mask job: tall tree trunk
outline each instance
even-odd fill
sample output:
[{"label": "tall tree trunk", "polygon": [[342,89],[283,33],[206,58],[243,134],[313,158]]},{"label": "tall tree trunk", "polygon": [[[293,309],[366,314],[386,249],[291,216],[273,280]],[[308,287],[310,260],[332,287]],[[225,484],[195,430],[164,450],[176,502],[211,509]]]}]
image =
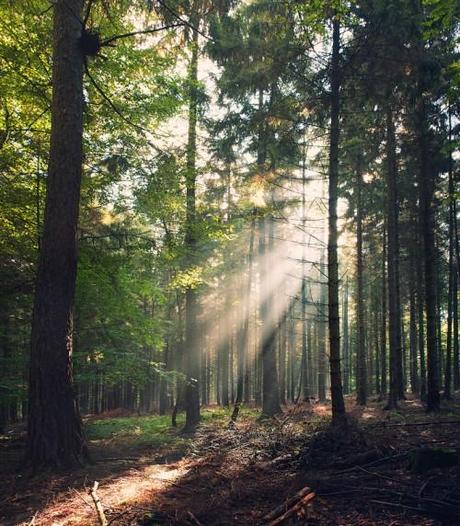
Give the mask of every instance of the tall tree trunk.
[{"label": "tall tree trunk", "polygon": [[357,182],[357,250],[356,254],[357,268],[357,296],[356,301],[357,333],[358,338],[357,347],[357,403],[360,405],[366,405],[367,399],[367,375],[366,364],[365,341],[364,308],[363,264],[363,221],[362,198],[362,188],[363,182],[361,168],[359,165],[356,172]]},{"label": "tall tree trunk", "polygon": [[343,302],[342,313],[343,334],[342,347],[342,359],[344,364],[343,371],[343,390],[344,394],[349,394],[350,390],[350,382],[349,359],[349,334],[348,299],[348,281],[346,281],[343,291],[343,297],[342,304]]},{"label": "tall tree trunk", "polygon": [[[199,21],[197,16],[192,16],[192,24],[195,29],[192,30],[192,51],[188,79],[190,84],[188,118],[188,137],[186,167],[186,229],[185,242],[188,252],[189,260],[193,261],[193,256],[196,250],[196,157],[197,151],[198,81],[198,72],[199,34],[197,28]],[[185,358],[186,366],[186,375],[185,398],[186,416],[185,431],[193,431],[200,420],[200,391],[199,387],[200,365],[200,351],[197,338],[198,330],[197,326],[198,318],[198,299],[196,290],[190,287],[186,290],[185,299],[185,333],[187,349]]]},{"label": "tall tree trunk", "polygon": [[424,273],[424,299],[426,315],[427,368],[427,411],[438,411],[440,407],[439,380],[439,367],[436,312],[437,298],[436,267],[436,253],[433,203],[434,185],[430,163],[430,152],[429,127],[427,122],[424,96],[421,92],[418,98],[416,110],[419,154],[419,170],[418,177],[419,195],[420,225],[422,230]]},{"label": "tall tree trunk", "polygon": [[387,168],[387,215],[388,249],[387,253],[388,261],[388,284],[389,320],[390,366],[390,385],[387,409],[393,409],[397,407],[397,402],[399,397],[401,369],[401,322],[398,293],[399,261],[398,210],[399,206],[397,192],[397,177],[396,144],[393,117],[391,109],[389,105],[386,112],[387,139],[386,144]]},{"label": "tall tree trunk", "polygon": [[[448,196],[449,194],[449,263],[448,268],[449,284],[448,289],[447,336],[446,361],[444,385],[444,398],[451,399],[452,369],[453,334],[454,294],[457,294],[456,287],[455,278],[457,271],[455,263],[455,237],[454,224],[455,218],[454,213],[455,209],[454,204],[455,197],[454,188],[452,151],[449,155]],[[449,106],[449,142],[451,145],[452,139],[452,133],[451,112]]]},{"label": "tall tree trunk", "polygon": [[345,407],[342,390],[340,358],[340,331],[339,308],[339,281],[337,248],[338,242],[337,219],[338,181],[339,171],[339,144],[340,124],[339,120],[340,104],[340,25],[337,19],[333,20],[333,35],[331,73],[331,103],[330,107],[331,119],[329,154],[329,171],[328,244],[328,315],[330,348],[329,353],[331,388],[332,408],[332,420],[337,423],[343,421],[345,414]]},{"label": "tall tree trunk", "polygon": [[307,330],[306,307],[307,300],[306,287],[306,246],[307,242],[306,229],[306,155],[306,143],[304,140],[302,156],[302,240],[302,261],[301,265],[302,269],[301,300],[301,312],[302,342],[301,361],[303,368],[303,401],[308,402],[310,397],[309,374],[307,355]]},{"label": "tall tree trunk", "polygon": [[458,286],[459,272],[458,241],[457,216],[457,209],[455,195],[454,193],[453,204],[453,217],[454,239],[454,268],[452,269],[453,275],[453,290],[452,294],[453,298],[452,312],[453,320],[453,380],[454,390],[460,389],[460,363],[459,328],[458,305]]},{"label": "tall tree trunk", "polygon": [[416,295],[414,279],[415,274],[414,263],[412,263],[412,267],[410,273],[409,284],[409,288],[410,330],[410,340],[409,344],[410,348],[410,381],[412,394],[418,394],[420,390],[418,371],[417,348],[417,316],[416,311],[417,307],[416,302]]},{"label": "tall tree trunk", "polygon": [[[265,416],[273,416],[281,412],[279,397],[278,372],[276,356],[276,348],[275,343],[276,337],[277,321],[274,312],[271,308],[276,291],[269,290],[270,261],[273,249],[274,236],[273,227],[273,219],[270,217],[261,221],[263,221],[261,234],[264,240],[262,254],[262,259],[264,267],[264,272],[262,278],[263,298],[261,311],[263,326],[262,349],[262,411]],[[269,240],[268,245],[269,253],[266,252],[266,223],[269,222],[268,236]]]},{"label": "tall tree trunk", "polygon": [[279,397],[281,405],[286,403],[286,342],[287,312],[284,312],[281,318],[279,325],[279,330],[278,334],[279,338],[279,352],[278,356],[279,372]]},{"label": "tall tree trunk", "polygon": [[387,242],[386,227],[385,223],[383,228],[382,251],[382,269],[381,284],[382,288],[381,307],[382,314],[381,315],[381,351],[380,355],[381,365],[380,367],[381,371],[381,394],[382,400],[387,394],[387,274],[386,270],[387,262]]},{"label": "tall tree trunk", "polygon": [[83,98],[83,54],[79,44],[82,27],[78,18],[82,10],[83,0],[57,0],[54,5],[53,81],[51,139],[43,233],[35,292],[32,326],[29,389],[29,411],[26,462],[35,468],[44,467],[59,468],[79,462],[87,456],[87,447],[72,385],[72,319],[77,267],[77,254],[76,235],[78,220],[82,164]]},{"label": "tall tree trunk", "polygon": [[243,292],[243,308],[242,319],[239,330],[240,331],[238,344],[237,359],[237,390],[235,404],[232,415],[232,420],[236,421],[243,398],[244,391],[248,402],[249,398],[249,377],[247,369],[248,365],[248,361],[247,356],[249,352],[249,327],[250,305],[250,299],[253,271],[252,258],[253,260],[254,234],[254,219],[252,219],[250,232],[249,249],[247,260],[248,271],[245,289]]},{"label": "tall tree trunk", "polygon": [[[317,389],[319,401],[324,402],[326,399],[326,372],[327,374],[326,357],[327,353],[326,348],[327,343],[326,340],[326,330],[327,324],[326,317],[324,313],[325,307],[327,300],[327,288],[322,282],[320,285],[320,299],[319,301],[320,305],[319,320],[317,324]],[[322,254],[320,261],[320,267],[325,268],[325,256]]]}]

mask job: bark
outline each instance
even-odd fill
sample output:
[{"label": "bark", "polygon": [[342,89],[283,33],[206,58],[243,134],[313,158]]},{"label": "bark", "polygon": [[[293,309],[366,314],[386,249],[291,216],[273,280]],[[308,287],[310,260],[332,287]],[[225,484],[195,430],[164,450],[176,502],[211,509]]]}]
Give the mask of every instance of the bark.
[{"label": "bark", "polygon": [[343,293],[343,308],[342,312],[343,322],[343,338],[342,345],[343,349],[342,354],[342,358],[344,363],[343,374],[343,390],[344,394],[348,394],[350,391],[350,386],[349,355],[349,331],[348,308],[348,282],[346,282]]},{"label": "bark", "polygon": [[388,107],[386,113],[387,138],[386,145],[387,169],[387,220],[388,242],[387,258],[388,268],[388,286],[389,320],[390,366],[390,382],[387,409],[396,409],[400,390],[401,367],[402,363],[401,358],[401,330],[398,292],[399,258],[398,213],[399,206],[397,192],[397,171],[395,134],[392,110]]},{"label": "bark", "polygon": [[427,369],[427,411],[438,411],[440,407],[439,382],[439,368],[436,311],[437,300],[435,232],[434,223],[434,206],[433,202],[434,184],[430,163],[430,153],[429,128],[426,117],[425,101],[421,93],[417,102],[417,121],[419,156],[419,171],[418,175],[419,197],[420,226],[422,230],[424,275],[424,299],[426,319]]},{"label": "bark", "polygon": [[[189,78],[190,86],[188,116],[188,129],[186,187],[186,229],[185,244],[188,251],[190,261],[193,262],[197,242],[196,235],[196,165],[197,143],[198,93],[197,87],[198,77],[198,68],[199,34],[195,28],[192,32],[192,52],[189,70]],[[185,400],[186,416],[185,431],[193,431],[196,427],[200,420],[200,352],[197,335],[198,331],[197,325],[198,321],[198,299],[196,289],[188,288],[185,295],[185,334],[187,349],[185,360],[186,364],[186,373]],[[196,28],[199,23],[198,17],[194,17],[192,25]]]},{"label": "bark", "polygon": [[305,141],[303,145],[302,166],[302,248],[302,274],[301,297],[301,318],[302,336],[302,354],[301,356],[303,368],[303,401],[309,401],[310,394],[308,361],[307,358],[307,330],[306,307],[307,300],[306,287],[306,245],[307,241],[306,230],[306,151],[306,144]]},{"label": "bark", "polygon": [[357,347],[357,403],[360,405],[366,405],[367,399],[367,375],[366,364],[365,341],[364,304],[363,269],[363,221],[362,198],[362,190],[363,180],[360,166],[358,166],[356,175],[357,177],[357,250],[356,254],[357,270],[357,296],[356,301],[357,333],[358,338]]},{"label": "bark", "polygon": [[82,11],[82,0],[57,0],[54,6],[53,85],[51,137],[43,231],[36,284],[32,325],[29,388],[29,409],[26,462],[34,468],[48,467],[52,469],[66,467],[87,458],[87,446],[72,386],[72,314],[74,299],[77,265],[77,252],[76,235],[78,219],[83,151],[82,146],[83,118],[83,55],[78,42],[82,27],[77,17]]},{"label": "bark", "polygon": [[458,246],[457,219],[457,213],[456,200],[454,196],[453,203],[453,216],[454,238],[454,249],[455,253],[454,258],[454,269],[452,269],[453,275],[453,289],[452,293],[453,299],[452,311],[453,321],[453,380],[454,390],[460,389],[460,365],[459,332],[458,305],[458,283],[459,269]]},{"label": "bark", "polygon": [[245,388],[247,400],[248,399],[249,383],[249,377],[247,371],[248,362],[247,355],[249,351],[249,326],[250,304],[250,299],[253,271],[252,258],[253,260],[254,234],[254,218],[251,222],[249,249],[247,260],[248,272],[244,292],[245,296],[243,306],[242,320],[240,325],[240,329],[237,357],[237,390],[234,411],[233,409],[232,421],[236,420],[240,406],[243,401],[244,388]]},{"label": "bark", "polygon": [[[326,320],[324,314],[321,312],[319,314],[319,319],[317,325],[317,378],[317,387],[318,397],[321,402],[326,401]],[[327,294],[327,290],[325,285],[321,284],[320,287],[320,311],[325,309],[324,305],[326,304]],[[320,262],[321,268],[324,268],[324,256],[322,256]]]},{"label": "bark", "polygon": [[342,421],[345,415],[345,408],[342,390],[340,358],[340,331],[339,308],[339,283],[337,246],[338,242],[337,221],[338,180],[339,172],[339,143],[340,125],[339,121],[340,103],[340,72],[339,68],[340,52],[340,25],[338,20],[333,20],[333,36],[331,74],[331,121],[329,163],[329,211],[328,224],[329,228],[328,249],[328,311],[330,354],[329,353],[332,404],[332,418],[335,423]]},{"label": "bark", "polygon": [[[446,360],[444,384],[444,396],[447,400],[451,398],[452,373],[453,335],[454,294],[457,293],[456,289],[455,276],[457,272],[455,264],[455,233],[454,224],[455,218],[454,214],[455,210],[454,203],[455,198],[453,172],[452,152],[450,152],[449,157],[448,191],[449,199],[449,262],[448,271],[449,275],[448,298],[448,306]],[[451,113],[449,107],[449,144],[452,140],[452,134]]]},{"label": "bark", "polygon": [[418,374],[417,345],[417,329],[416,296],[414,279],[415,273],[413,267],[410,272],[409,289],[410,329],[410,381],[412,394],[418,394],[420,390],[420,384]]},{"label": "bark", "polygon": [[387,274],[386,270],[387,254],[387,238],[385,226],[384,225],[383,238],[382,263],[382,287],[381,308],[382,312],[381,317],[381,351],[380,355],[381,365],[381,397],[385,397],[387,394]]},{"label": "bark", "polygon": [[269,308],[273,302],[275,291],[269,291],[270,261],[270,257],[267,257],[265,235],[266,223],[269,222],[269,229],[268,234],[269,240],[268,247],[271,253],[273,246],[274,233],[272,217],[267,219],[262,219],[262,238],[264,242],[262,246],[262,260],[265,267],[263,275],[262,284],[264,291],[261,311],[263,327],[262,348],[262,411],[265,416],[273,416],[281,412],[279,397],[278,370],[276,356],[276,346],[275,346],[277,322],[272,309]]}]

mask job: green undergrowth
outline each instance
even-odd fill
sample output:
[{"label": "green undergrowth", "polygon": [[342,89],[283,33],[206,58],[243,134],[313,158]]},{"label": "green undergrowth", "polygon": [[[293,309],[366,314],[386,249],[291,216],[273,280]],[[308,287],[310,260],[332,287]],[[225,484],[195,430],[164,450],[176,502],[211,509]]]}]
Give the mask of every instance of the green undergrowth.
[{"label": "green undergrowth", "polygon": [[[86,432],[89,440],[96,443],[105,444],[131,446],[143,446],[150,445],[156,447],[169,446],[167,447],[184,446],[189,442],[190,438],[181,434],[181,430],[185,422],[185,413],[180,413],[177,418],[177,428],[173,428],[171,424],[171,415],[151,415],[139,416],[135,415],[110,418],[103,418],[91,420],[86,423]],[[202,419],[202,425],[210,424],[224,428],[228,423],[233,408],[211,407],[201,409]],[[255,419],[260,414],[258,410],[246,407],[241,407],[239,417],[241,419]]]}]

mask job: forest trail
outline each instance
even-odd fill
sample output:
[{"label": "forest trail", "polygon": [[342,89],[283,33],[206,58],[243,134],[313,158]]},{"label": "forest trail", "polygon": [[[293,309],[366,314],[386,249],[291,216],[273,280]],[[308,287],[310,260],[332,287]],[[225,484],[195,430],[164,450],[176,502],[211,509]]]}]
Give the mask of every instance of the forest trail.
[{"label": "forest trail", "polygon": [[[438,417],[428,417],[419,403],[412,399],[402,402],[400,412],[383,412],[382,403],[374,402],[365,408],[358,408],[350,398],[347,407],[359,423],[346,440],[334,435],[328,424],[329,405],[316,403],[285,407],[284,414],[275,420],[261,421],[247,414],[232,428],[221,418],[204,423],[192,439],[179,439],[178,444],[156,447],[135,445],[112,438],[92,445],[96,464],[67,476],[42,479],[25,480],[11,472],[5,477],[0,522],[6,526],[34,524],[38,526],[97,525],[95,508],[87,491],[97,479],[100,485],[98,492],[109,523],[113,525],[256,525],[269,512],[305,486],[310,486],[317,496],[300,513],[295,524],[336,525],[423,525],[458,524],[455,514],[460,500],[460,470],[458,465],[416,473],[408,468],[407,458],[393,462],[384,461],[423,446],[460,449],[459,424],[433,425],[417,425],[421,422],[452,421],[459,415],[459,401],[450,404]],[[13,447],[9,468],[20,450]],[[437,502],[444,502],[444,510],[440,510]]]}]

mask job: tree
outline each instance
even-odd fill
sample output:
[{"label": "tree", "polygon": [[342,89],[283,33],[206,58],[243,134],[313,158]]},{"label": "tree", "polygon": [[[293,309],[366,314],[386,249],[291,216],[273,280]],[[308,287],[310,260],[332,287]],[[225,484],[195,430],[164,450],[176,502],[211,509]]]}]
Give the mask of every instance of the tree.
[{"label": "tree", "polygon": [[337,225],[337,210],[339,165],[340,108],[340,24],[337,18],[332,21],[333,28],[332,43],[331,68],[330,120],[329,167],[328,173],[329,177],[328,237],[328,306],[329,340],[330,345],[329,354],[331,383],[332,413],[333,421],[340,422],[345,414],[345,408],[342,390],[340,360],[340,332],[339,309],[339,283],[337,249],[338,238]]},{"label": "tree", "polygon": [[58,0],[54,7],[53,82],[51,141],[47,185],[47,195],[39,264],[36,285],[32,325],[29,394],[29,412],[26,461],[35,468],[45,466],[61,468],[87,458],[88,451],[72,386],[72,312],[74,299],[77,265],[76,233],[78,218],[83,150],[82,145],[83,117],[83,71],[84,55],[79,43],[83,30],[79,19],[83,6],[83,0]]}]

